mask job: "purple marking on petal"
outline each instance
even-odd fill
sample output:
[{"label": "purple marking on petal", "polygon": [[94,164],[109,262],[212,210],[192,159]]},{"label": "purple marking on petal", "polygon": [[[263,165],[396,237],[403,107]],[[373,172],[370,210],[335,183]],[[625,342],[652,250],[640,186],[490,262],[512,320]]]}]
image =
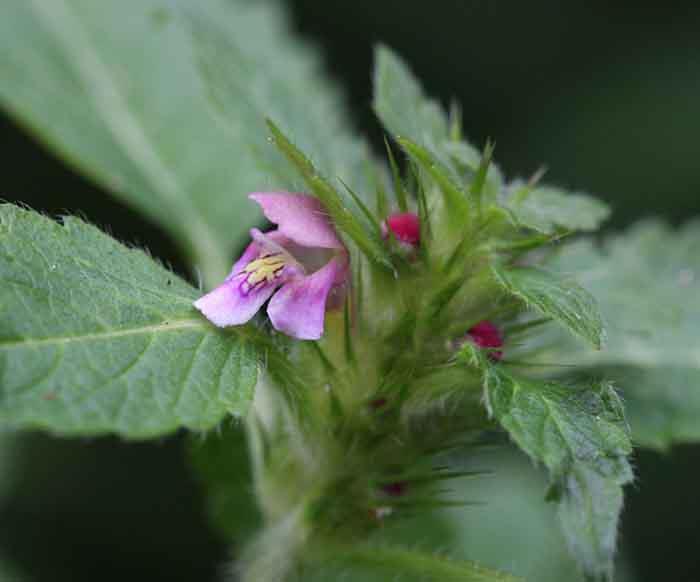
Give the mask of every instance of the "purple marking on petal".
[{"label": "purple marking on petal", "polygon": [[336,283],[339,271],[345,270],[346,261],[345,257],[336,257],[330,261],[322,268],[309,276],[293,278],[282,286],[269,303],[267,311],[273,326],[278,330],[290,336],[298,339],[313,340],[319,339],[323,333],[324,319],[328,294]]},{"label": "purple marking on petal", "polygon": [[230,280],[237,275],[253,260],[257,258],[260,253],[260,248],[256,242],[251,242],[246,248],[244,252],[239,259],[235,262],[229,275],[227,276],[226,281]]},{"label": "purple marking on petal", "polygon": [[[243,324],[250,320],[277,288],[291,278],[300,275],[300,267],[288,262],[289,257],[282,245],[289,243],[289,239],[277,230],[273,230],[264,234],[253,228],[254,241],[249,244],[242,255],[235,263],[224,283],[199,299],[194,304],[209,320],[220,327]],[[282,259],[278,266],[273,259],[277,256]],[[266,257],[272,261],[265,261]]]},{"label": "purple marking on petal", "polygon": [[321,204],[315,197],[304,194],[278,192],[280,193],[253,193],[248,196],[260,205],[267,219],[278,225],[280,232],[296,243],[303,246],[339,249],[344,249],[343,244],[339,239],[326,211]]},{"label": "purple marking on petal", "polygon": [[266,284],[257,286],[245,293],[241,288],[241,284],[247,277],[241,274],[225,282],[195,302],[194,306],[204,314],[211,322],[220,327],[244,324],[250,320],[283,281],[279,280]]},{"label": "purple marking on petal", "polygon": [[230,280],[242,271],[249,263],[257,258],[265,252],[275,252],[276,249],[270,249],[266,248],[265,241],[270,241],[275,245],[283,248],[290,241],[276,229],[263,233],[254,228],[250,232],[253,241],[247,246],[244,252],[241,256],[234,264],[231,271],[227,277],[226,281]]}]

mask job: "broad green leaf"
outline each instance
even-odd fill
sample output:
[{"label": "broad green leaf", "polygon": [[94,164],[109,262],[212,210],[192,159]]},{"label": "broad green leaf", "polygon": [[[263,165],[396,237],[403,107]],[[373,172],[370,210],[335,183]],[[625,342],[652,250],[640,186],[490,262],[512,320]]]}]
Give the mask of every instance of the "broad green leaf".
[{"label": "broad green leaf", "polygon": [[[274,147],[266,142],[265,116],[272,115],[313,155],[324,156],[322,170],[332,177],[339,175],[361,190],[354,182],[361,144],[352,137],[334,88],[320,75],[318,62],[309,49],[291,38],[283,13],[276,3],[239,0],[130,0],[96,3],[89,0],[29,0],[25,2],[4,2],[0,8],[0,104],[62,157],[167,230],[182,247],[210,285],[221,280],[230,267],[233,251],[244,242],[245,229],[261,218],[257,208],[246,198],[247,192],[289,188],[295,184],[279,172],[289,168],[280,156],[269,160]],[[226,125],[211,112],[212,87],[202,79],[202,63],[206,56],[209,75],[224,83],[222,93],[226,94]],[[202,36],[215,44],[203,57]],[[193,34],[193,21],[202,34]]]},{"label": "broad green leaf", "polygon": [[[351,125],[342,96],[329,80],[320,74],[320,60],[309,47],[293,42],[284,34],[280,11],[243,8],[246,4],[239,0],[235,17],[242,11],[260,13],[256,21],[232,31],[230,23],[214,18],[205,18],[200,10],[186,9],[184,19],[191,31],[197,68],[210,97],[211,109],[233,140],[239,141],[245,128],[246,144],[258,165],[270,174],[265,184],[274,183],[278,187],[301,188],[304,184],[294,163],[290,163],[269,143],[270,130],[260,122],[271,118],[280,129],[276,132],[289,136],[294,145],[308,157],[316,172],[328,180],[331,187],[339,188],[341,179],[362,196],[371,195],[368,172],[369,146],[350,130]],[[261,38],[271,27],[275,31],[274,43],[269,37]]]},{"label": "broad green leaf", "polygon": [[[380,45],[375,52],[374,91],[373,107],[376,113],[386,129],[394,136],[406,137],[433,150],[439,150],[449,139],[449,126],[445,115],[439,103],[427,97],[419,82],[403,61],[387,47]],[[479,152],[472,148],[474,159],[478,165]]]},{"label": "broad green leaf", "polygon": [[631,427],[633,439],[636,444],[662,450],[669,448],[674,443],[692,443],[700,441],[700,367],[662,366],[640,367],[624,366],[619,368],[603,368],[601,373],[614,380],[624,391],[626,415]]},{"label": "broad green leaf", "polygon": [[563,278],[551,272],[533,268],[516,268],[508,269],[494,266],[492,269],[496,279],[506,291],[523,301],[526,305],[559,322],[570,331],[586,340],[596,348],[600,348],[604,337],[603,323],[594,298],[582,287],[571,278]]},{"label": "broad green leaf", "polygon": [[561,229],[575,231],[594,231],[610,216],[610,209],[605,203],[589,195],[581,193],[571,193],[559,188],[540,186],[530,189],[527,185],[517,182],[510,187],[511,195],[505,200],[505,205],[514,215],[519,223],[524,226],[546,234],[552,234]]},{"label": "broad green leaf", "polygon": [[522,582],[521,578],[486,568],[473,562],[454,559],[438,553],[428,553],[415,548],[406,548],[383,545],[350,544],[319,548],[323,553],[314,561],[315,556],[308,558],[310,566],[302,571],[300,577],[294,579],[299,582],[319,582],[341,578],[367,582],[379,582],[395,578],[409,582]]},{"label": "broad green leaf", "polygon": [[608,337],[604,351],[583,353],[576,346],[554,339],[551,349],[542,354],[542,359],[580,364],[611,375],[623,389],[635,442],[663,449],[675,442],[694,442],[700,438],[697,420],[700,416],[700,239],[700,223],[694,221],[676,231],[658,222],[641,222],[623,233],[606,239],[600,247],[588,240],[564,246],[549,267],[564,273],[576,272],[577,277],[596,298],[606,322]]},{"label": "broad green leaf", "polygon": [[243,426],[227,425],[203,438],[196,436],[191,437],[189,445],[189,456],[206,495],[207,508],[210,519],[227,543],[240,543],[246,541],[262,525],[262,515],[258,509],[253,491],[252,474],[249,463],[248,447]]},{"label": "broad green leaf", "polygon": [[97,434],[111,432],[134,438],[149,437],[170,432],[181,426],[202,430],[216,425],[226,414],[245,415],[251,401],[257,366],[255,350],[243,331],[223,332],[212,326],[191,307],[198,292],[141,251],[125,247],[90,225],[69,216],[60,224],[38,214],[6,204],[0,210],[0,423],[25,428],[37,427],[65,434]]},{"label": "broad green leaf", "polygon": [[554,383],[516,378],[498,368],[491,368],[487,373],[485,387],[490,410],[520,448],[536,461],[545,465],[551,474],[552,482],[551,495],[559,500],[559,512],[569,547],[588,576],[594,580],[611,580],[619,515],[622,506],[622,486],[632,480],[632,472],[627,457],[631,450],[620,399],[608,383],[586,386],[566,386]]},{"label": "broad green leaf", "polygon": [[[547,484],[544,471],[510,448],[498,447],[480,452],[468,450],[466,455],[460,455],[461,467],[467,470],[489,469],[493,474],[477,478],[463,478],[449,481],[445,484],[457,498],[476,501],[475,505],[422,512],[414,516],[388,523],[380,536],[408,544],[419,544],[422,550],[434,549],[447,552],[451,557],[474,560],[485,566],[510,572],[528,581],[541,582],[582,582],[583,578],[576,563],[569,553],[557,522],[557,508],[545,500],[542,493]],[[630,580],[624,574],[623,563],[616,564],[615,581]]]},{"label": "broad green leaf", "polygon": [[[472,178],[479,168],[482,158],[481,152],[452,131],[448,119],[439,103],[427,97],[421,85],[405,63],[387,47],[379,45],[375,52],[374,90],[373,105],[374,110],[386,130],[396,139],[405,138],[426,149],[447,169],[451,169],[455,181],[465,178]],[[490,164],[486,191],[493,196],[500,190],[502,183],[502,174],[495,164]]]}]

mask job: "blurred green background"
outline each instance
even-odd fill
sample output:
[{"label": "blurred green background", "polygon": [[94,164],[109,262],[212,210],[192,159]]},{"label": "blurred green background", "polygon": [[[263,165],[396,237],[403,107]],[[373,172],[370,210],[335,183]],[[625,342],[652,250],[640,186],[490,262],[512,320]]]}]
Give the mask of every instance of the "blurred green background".
[{"label": "blurred green background", "polygon": [[[609,228],[618,228],[647,215],[660,215],[677,224],[700,213],[700,34],[700,4],[691,1],[652,4],[541,0],[532,4],[491,0],[434,0],[430,2],[358,0],[352,1],[289,0],[296,32],[322,48],[327,69],[345,89],[357,125],[379,147],[381,135],[370,109],[371,46],[380,39],[405,57],[433,95],[447,103],[452,96],[463,106],[465,131],[478,146],[489,136],[497,140],[496,158],[509,176],[527,176],[546,163],[549,182],[599,195],[616,209]],[[0,487],[8,491],[0,511],[0,556],[7,556],[27,574],[27,579],[41,582],[113,580],[214,580],[221,572],[229,551],[206,524],[202,496],[182,454],[183,439],[175,437],[151,444],[127,444],[115,439],[61,440],[34,434],[20,441],[13,473],[0,475]],[[700,447],[684,446],[666,455],[639,451],[635,456],[637,483],[629,488],[620,541],[634,581],[700,581],[700,558],[696,550],[700,532],[700,508],[695,496],[700,472]],[[185,274],[184,263],[167,237],[150,223],[68,169],[6,118],[0,118],[0,150],[3,156],[2,197],[53,213],[74,212],[104,227],[121,240],[141,244]],[[502,514],[473,545],[483,558],[519,541],[507,523],[518,524],[522,539],[529,535],[526,518],[515,512]],[[521,480],[535,479],[526,463],[508,460],[503,475],[513,487],[483,488],[480,498],[504,508],[523,492]],[[523,547],[533,562],[546,562],[550,543]],[[520,502],[538,513],[542,497],[531,493]],[[532,536],[556,525],[556,521],[532,521]],[[565,570],[550,573],[549,580],[562,582]],[[0,474],[5,472],[0,442]],[[489,515],[480,510],[479,522]]]}]

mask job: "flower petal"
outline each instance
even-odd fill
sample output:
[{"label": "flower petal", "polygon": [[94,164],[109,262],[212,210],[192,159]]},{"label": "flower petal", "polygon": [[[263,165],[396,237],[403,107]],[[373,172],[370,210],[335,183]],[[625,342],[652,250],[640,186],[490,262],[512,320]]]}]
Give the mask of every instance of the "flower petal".
[{"label": "flower petal", "polygon": [[242,292],[240,286],[240,277],[227,279],[228,280],[195,302],[194,306],[204,314],[211,322],[220,327],[244,324],[250,320],[272,294],[282,281],[277,281],[270,284],[263,285],[246,293]]},{"label": "flower petal", "polygon": [[276,252],[278,249],[267,249],[264,240],[269,240],[280,247],[284,250],[284,246],[288,243],[289,239],[283,235],[276,229],[262,233],[258,229],[254,228],[249,231],[253,240],[246,248],[244,252],[239,259],[235,262],[229,275],[227,276],[226,281],[230,280],[242,271],[249,263],[257,258],[263,251]]},{"label": "flower petal", "polygon": [[278,225],[280,233],[286,236],[294,242],[302,246],[341,249],[345,248],[339,239],[325,209],[315,197],[306,194],[286,193],[253,193],[248,196],[260,205],[267,219]]},{"label": "flower petal", "polygon": [[228,281],[237,275],[252,261],[257,258],[261,251],[259,245],[253,241],[246,248],[244,252],[238,260],[234,264],[230,273],[224,281]]},{"label": "flower petal", "polygon": [[267,311],[273,326],[278,330],[290,336],[298,339],[313,340],[319,339],[323,333],[326,304],[329,293],[346,270],[346,257],[336,257],[327,263],[323,268],[308,276],[295,278],[284,284],[270,301]]}]

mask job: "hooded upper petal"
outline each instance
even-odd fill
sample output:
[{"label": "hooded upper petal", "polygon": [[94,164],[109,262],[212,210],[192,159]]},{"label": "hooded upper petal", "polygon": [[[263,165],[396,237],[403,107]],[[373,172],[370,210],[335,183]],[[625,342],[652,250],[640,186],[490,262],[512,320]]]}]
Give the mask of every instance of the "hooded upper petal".
[{"label": "hooded upper petal", "polygon": [[324,318],[328,296],[333,287],[343,280],[347,271],[346,258],[342,256],[338,256],[329,261],[326,265],[311,275],[302,277],[296,277],[285,283],[271,299],[267,311],[273,326],[278,330],[297,339],[314,340],[318,339],[322,336],[324,327]]},{"label": "hooded upper petal", "polygon": [[260,205],[267,219],[273,223],[277,224],[279,232],[297,244],[303,246],[336,249],[343,249],[344,246],[338,237],[326,211],[318,200],[310,195],[294,193],[253,193],[248,196]]}]

